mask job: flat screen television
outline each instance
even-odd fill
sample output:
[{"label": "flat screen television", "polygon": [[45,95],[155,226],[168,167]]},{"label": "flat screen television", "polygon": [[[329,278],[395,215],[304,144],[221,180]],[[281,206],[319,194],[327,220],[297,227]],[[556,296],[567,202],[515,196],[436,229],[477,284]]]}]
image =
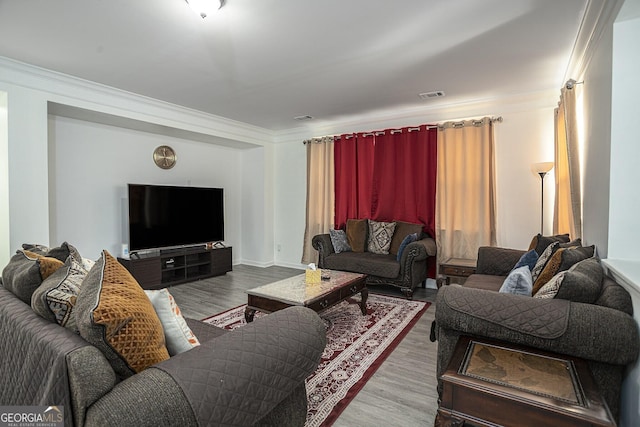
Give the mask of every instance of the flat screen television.
[{"label": "flat screen television", "polygon": [[129,245],[130,251],[137,251],[194,245],[220,241],[224,240],[224,196],[222,188],[211,188],[128,184],[128,219]]}]

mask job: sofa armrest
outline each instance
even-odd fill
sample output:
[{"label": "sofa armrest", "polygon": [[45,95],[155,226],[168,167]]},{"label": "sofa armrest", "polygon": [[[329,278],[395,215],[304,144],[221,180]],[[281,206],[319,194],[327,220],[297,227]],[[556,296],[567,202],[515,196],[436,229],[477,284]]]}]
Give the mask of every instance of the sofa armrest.
[{"label": "sofa armrest", "polygon": [[506,248],[483,246],[478,249],[478,255],[476,273],[480,274],[502,276],[507,276],[512,269],[526,251]]},{"label": "sofa armrest", "polygon": [[315,311],[300,307],[292,307],[271,314],[213,340],[206,342],[187,352],[179,354],[155,366],[170,375],[180,387],[193,408],[200,425],[216,425],[220,424],[251,425],[268,413],[295,390],[317,367],[326,344],[326,331],[323,323]]},{"label": "sofa armrest", "polygon": [[449,333],[491,338],[582,358],[587,360],[618,365],[626,365],[635,361],[638,355],[640,345],[637,327],[633,318],[627,314],[617,310],[590,304],[577,303],[558,299],[542,299],[456,286],[449,286],[440,288],[437,296],[435,317],[438,335]]},{"label": "sofa armrest", "polygon": [[318,315],[308,308],[293,307],[271,314],[221,336],[151,367],[117,384],[114,389],[91,406],[87,412],[86,425],[182,426],[189,425],[253,425],[291,395],[317,367],[326,343],[325,327]]},{"label": "sofa armrest", "polygon": [[329,234],[320,234],[313,237],[312,242],[313,248],[317,250],[319,254],[318,267],[323,269],[324,265],[324,258],[335,252]]}]

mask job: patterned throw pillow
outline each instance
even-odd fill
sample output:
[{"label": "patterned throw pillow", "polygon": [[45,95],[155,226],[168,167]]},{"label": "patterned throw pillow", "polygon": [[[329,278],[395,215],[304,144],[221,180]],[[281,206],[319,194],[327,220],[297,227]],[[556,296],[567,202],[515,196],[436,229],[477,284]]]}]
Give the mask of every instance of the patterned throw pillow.
[{"label": "patterned throw pillow", "polygon": [[102,351],[118,376],[125,378],[169,358],[162,325],[151,303],[141,287],[126,269],[112,256],[105,249],[101,256],[82,283],[75,310],[78,328],[82,337]]},{"label": "patterned throw pillow", "polygon": [[542,272],[547,263],[557,249],[559,244],[558,242],[554,242],[549,245],[546,248],[539,257],[534,267],[531,272],[532,272],[532,279],[535,283],[538,277]]},{"label": "patterned throw pillow", "polygon": [[388,254],[395,229],[396,223],[394,222],[380,222],[369,220],[369,231],[368,244],[367,248],[369,252],[380,254]]},{"label": "patterned throw pillow", "polygon": [[166,288],[159,290],[145,290],[144,292],[149,298],[162,324],[164,332],[167,349],[171,356],[187,351],[196,346],[200,345],[199,341],[187,324],[172,296]]},{"label": "patterned throw pillow", "polygon": [[534,282],[533,289],[534,294],[556,274],[567,270],[577,263],[588,258],[591,258],[594,254],[595,246],[563,247],[563,244],[559,244],[557,249],[553,254],[545,266],[543,270]]},{"label": "patterned throw pillow", "polygon": [[535,298],[556,298],[585,303],[592,304],[598,299],[601,291],[604,274],[599,260],[595,257],[591,257],[575,264],[568,270],[561,271],[554,276],[537,291],[534,295]]},{"label": "patterned throw pillow", "polygon": [[531,272],[526,264],[511,271],[503,283],[499,291],[501,293],[508,293],[527,296],[531,296],[533,283],[532,281]]},{"label": "patterned throw pillow", "polygon": [[46,319],[53,321],[78,333],[75,317],[74,309],[82,282],[89,272],[84,266],[82,258],[74,248],[65,262],[64,266],[46,279],[34,292],[31,299],[31,305],[34,311]]},{"label": "patterned throw pillow", "polygon": [[351,248],[348,242],[347,236],[345,230],[340,230],[330,229],[329,232],[331,240],[335,253],[350,252]]},{"label": "patterned throw pillow", "polygon": [[61,267],[63,266],[63,262],[56,258],[45,256],[41,254],[25,250],[18,250],[16,254],[12,257],[7,265],[2,272],[3,286],[26,304],[30,304],[33,292],[40,286],[43,281]]}]

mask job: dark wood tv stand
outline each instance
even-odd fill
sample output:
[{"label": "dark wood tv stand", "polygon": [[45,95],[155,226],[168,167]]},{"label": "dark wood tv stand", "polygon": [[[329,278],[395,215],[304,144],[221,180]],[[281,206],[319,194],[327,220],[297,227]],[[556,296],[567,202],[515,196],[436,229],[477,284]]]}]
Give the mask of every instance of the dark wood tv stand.
[{"label": "dark wood tv stand", "polygon": [[223,275],[227,272],[232,270],[232,247],[228,247],[208,249],[204,246],[156,251],[133,256],[129,259],[118,258],[119,262],[134,276],[143,289],[156,289],[205,278]]}]

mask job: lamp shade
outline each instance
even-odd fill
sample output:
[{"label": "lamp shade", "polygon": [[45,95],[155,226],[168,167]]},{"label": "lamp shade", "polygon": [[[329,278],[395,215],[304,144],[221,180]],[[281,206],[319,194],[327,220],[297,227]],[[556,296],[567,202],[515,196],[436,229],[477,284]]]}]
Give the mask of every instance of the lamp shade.
[{"label": "lamp shade", "polygon": [[223,0],[185,0],[188,5],[200,16],[204,19],[209,15],[214,13],[221,8],[223,4]]},{"label": "lamp shade", "polygon": [[536,163],[532,165],[532,169],[535,173],[542,174],[540,173],[545,174],[551,170],[554,166],[554,162],[539,162],[541,163]]}]

